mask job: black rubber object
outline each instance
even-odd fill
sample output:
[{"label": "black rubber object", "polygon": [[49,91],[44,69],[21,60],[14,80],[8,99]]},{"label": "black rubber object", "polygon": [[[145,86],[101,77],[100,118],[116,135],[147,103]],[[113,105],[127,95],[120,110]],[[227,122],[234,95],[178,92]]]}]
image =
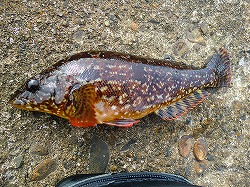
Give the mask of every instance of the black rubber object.
[{"label": "black rubber object", "polygon": [[133,173],[129,173],[97,174],[83,174],[71,176],[64,179],[57,184],[56,187],[183,187],[199,187],[195,185],[194,185],[189,181],[183,177],[176,175],[164,173],[148,172],[131,172]]}]

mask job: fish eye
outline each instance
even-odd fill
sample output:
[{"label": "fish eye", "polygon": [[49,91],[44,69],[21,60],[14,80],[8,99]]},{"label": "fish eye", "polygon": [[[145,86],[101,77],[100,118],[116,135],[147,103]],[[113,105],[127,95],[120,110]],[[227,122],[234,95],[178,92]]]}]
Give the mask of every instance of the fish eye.
[{"label": "fish eye", "polygon": [[35,93],[38,89],[39,91],[40,86],[39,81],[34,79],[31,79],[27,84],[27,90],[33,93]]}]

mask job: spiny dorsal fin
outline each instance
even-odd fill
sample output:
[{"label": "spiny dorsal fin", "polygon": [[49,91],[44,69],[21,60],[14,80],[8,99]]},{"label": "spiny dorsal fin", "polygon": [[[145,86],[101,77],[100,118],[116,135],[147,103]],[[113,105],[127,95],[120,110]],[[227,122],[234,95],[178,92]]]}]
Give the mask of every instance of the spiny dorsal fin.
[{"label": "spiny dorsal fin", "polygon": [[163,119],[166,120],[172,120],[177,118],[183,115],[195,107],[210,95],[210,93],[204,90],[197,90],[197,91],[180,100],[179,101],[172,104],[164,107],[154,112]]}]

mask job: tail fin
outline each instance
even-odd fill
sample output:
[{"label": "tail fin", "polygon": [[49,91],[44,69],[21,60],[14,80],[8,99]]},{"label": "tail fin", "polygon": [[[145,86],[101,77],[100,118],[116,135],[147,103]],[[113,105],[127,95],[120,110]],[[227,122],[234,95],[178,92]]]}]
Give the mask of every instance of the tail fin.
[{"label": "tail fin", "polygon": [[229,56],[226,50],[222,48],[218,51],[220,52],[216,52],[216,54],[214,54],[212,58],[208,64],[207,67],[212,68],[210,67],[215,68],[215,70],[218,76],[218,87],[223,87],[230,86],[231,82],[231,74],[230,65]]}]

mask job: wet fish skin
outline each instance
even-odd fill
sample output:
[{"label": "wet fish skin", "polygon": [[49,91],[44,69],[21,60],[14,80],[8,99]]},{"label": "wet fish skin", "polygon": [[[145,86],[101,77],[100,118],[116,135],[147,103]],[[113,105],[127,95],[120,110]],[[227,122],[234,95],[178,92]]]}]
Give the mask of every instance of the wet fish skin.
[{"label": "wet fish skin", "polygon": [[71,124],[75,126],[86,127],[104,123],[110,125],[129,127],[138,122],[139,119],[150,113],[154,112],[164,119],[169,120],[177,118],[196,106],[211,94],[206,88],[216,89],[217,87],[229,86],[231,77],[230,70],[229,58],[226,50],[220,48],[220,51],[215,53],[209,63],[203,69],[191,68],[186,65],[168,61],[144,58],[126,54],[113,52],[93,51],[83,52],[64,59],[27,81],[12,97],[10,102],[14,107],[26,110],[45,112],[59,116],[70,120]]}]

